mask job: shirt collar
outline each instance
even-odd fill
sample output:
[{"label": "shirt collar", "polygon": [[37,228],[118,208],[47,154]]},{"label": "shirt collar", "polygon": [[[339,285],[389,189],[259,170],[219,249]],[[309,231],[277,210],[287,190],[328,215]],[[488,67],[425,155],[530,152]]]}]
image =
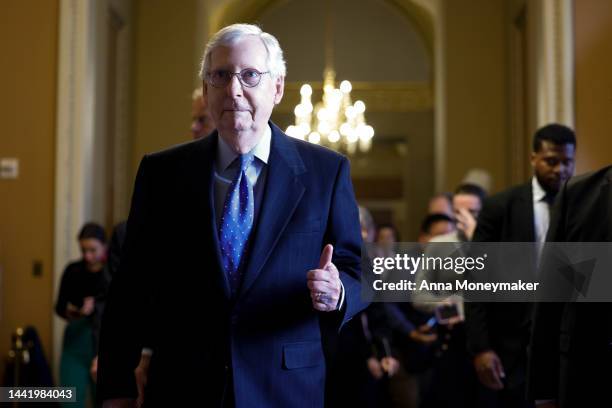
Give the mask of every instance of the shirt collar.
[{"label": "shirt collar", "polygon": [[532,188],[533,202],[536,203],[541,201],[545,198],[546,194],[546,192],[542,187],[538,181],[535,175],[532,178]]},{"label": "shirt collar", "polygon": [[[218,164],[217,169],[219,171],[224,171],[231,165],[238,155],[233,151],[220,135],[218,136],[217,161]],[[263,136],[257,144],[252,150],[255,157],[265,164],[267,164],[269,159],[271,142],[271,128],[269,125],[265,127]]]}]

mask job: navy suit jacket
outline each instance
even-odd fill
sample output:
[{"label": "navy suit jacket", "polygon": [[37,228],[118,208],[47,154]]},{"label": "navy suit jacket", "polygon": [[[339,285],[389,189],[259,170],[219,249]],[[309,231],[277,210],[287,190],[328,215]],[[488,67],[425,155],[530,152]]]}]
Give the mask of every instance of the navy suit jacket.
[{"label": "navy suit jacket", "polygon": [[[318,407],[323,405],[326,366],[323,351],[324,339],[365,306],[360,299],[360,262],[361,240],[357,207],[350,178],[349,162],[346,158],[328,149],[290,138],[272,124],[272,139],[265,190],[257,222],[252,232],[241,289],[232,299],[227,277],[221,267],[214,208],[214,164],[219,136],[215,133],[206,138],[146,156],[141,162],[137,176],[120,268],[111,286],[102,328],[99,362],[98,391],[100,399],[135,396],[133,373],[144,341],[154,349],[146,395],[146,406],[221,406],[226,388],[233,387],[236,407]],[[313,310],[306,277],[307,271],[317,267],[322,249],[328,242],[334,246],[333,262],[338,268],[345,292],[344,305],[340,311],[324,313]]]}]

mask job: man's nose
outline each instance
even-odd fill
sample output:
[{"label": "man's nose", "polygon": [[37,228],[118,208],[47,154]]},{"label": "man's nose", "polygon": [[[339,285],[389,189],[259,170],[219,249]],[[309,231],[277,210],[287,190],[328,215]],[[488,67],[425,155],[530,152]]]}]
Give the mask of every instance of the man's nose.
[{"label": "man's nose", "polygon": [[232,75],[232,76],[228,85],[227,86],[227,90],[231,97],[232,96],[241,96],[242,94],[242,85],[237,75]]}]

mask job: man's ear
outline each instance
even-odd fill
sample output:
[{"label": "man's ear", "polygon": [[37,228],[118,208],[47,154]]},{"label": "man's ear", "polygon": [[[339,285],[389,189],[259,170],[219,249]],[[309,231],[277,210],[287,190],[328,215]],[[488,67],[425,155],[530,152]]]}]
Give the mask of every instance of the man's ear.
[{"label": "man's ear", "polygon": [[536,163],[537,159],[537,153],[535,152],[531,152],[530,157],[530,161],[532,168],[535,168]]},{"label": "man's ear", "polygon": [[274,103],[278,105],[281,101],[284,94],[284,76],[280,76],[276,79],[275,86],[275,90]]}]

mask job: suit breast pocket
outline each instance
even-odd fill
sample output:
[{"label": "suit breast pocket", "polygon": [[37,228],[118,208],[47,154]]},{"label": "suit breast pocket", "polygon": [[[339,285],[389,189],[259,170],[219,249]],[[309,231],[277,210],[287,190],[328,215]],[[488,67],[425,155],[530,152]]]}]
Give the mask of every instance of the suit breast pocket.
[{"label": "suit breast pocket", "polygon": [[297,369],[317,366],[323,363],[324,358],[321,343],[318,341],[310,341],[308,342],[291,343],[283,345],[283,368],[288,369]]}]

